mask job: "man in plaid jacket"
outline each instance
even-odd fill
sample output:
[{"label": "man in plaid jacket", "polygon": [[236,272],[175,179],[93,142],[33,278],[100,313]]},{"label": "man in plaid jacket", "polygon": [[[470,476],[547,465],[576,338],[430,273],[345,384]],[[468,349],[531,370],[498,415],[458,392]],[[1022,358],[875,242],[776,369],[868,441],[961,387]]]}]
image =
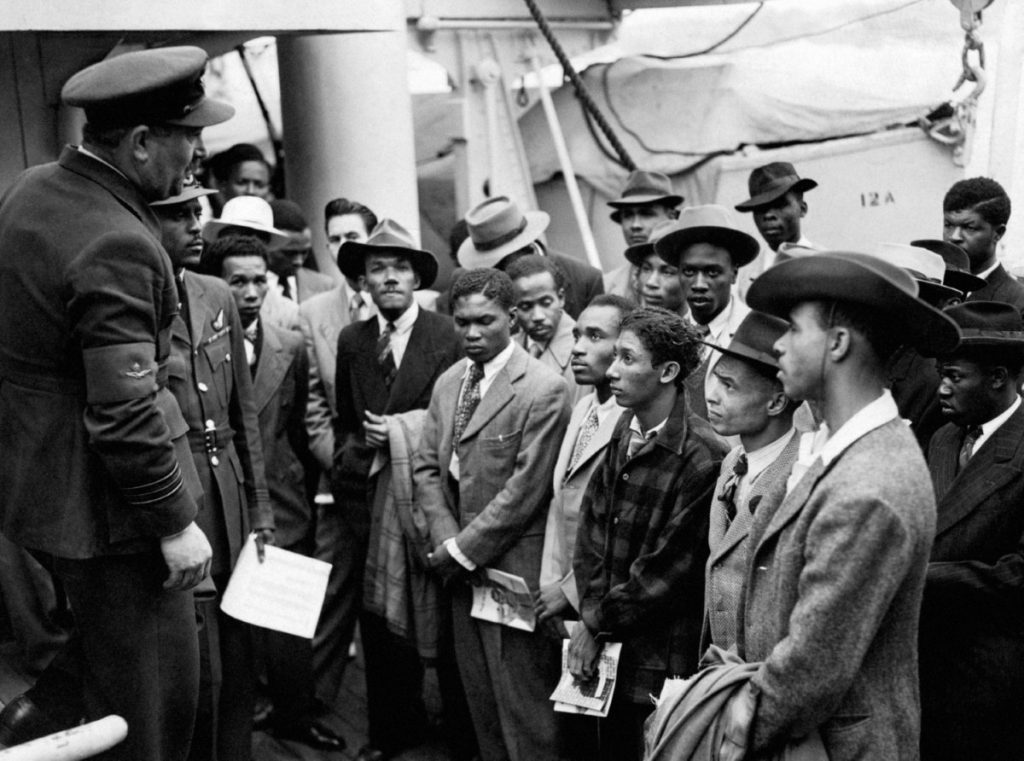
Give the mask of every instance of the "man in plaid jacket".
[{"label": "man in plaid jacket", "polygon": [[600,727],[602,759],[639,759],[642,755],[642,723],[654,707],[649,696],[658,694],[666,677],[693,673],[697,665],[703,601],[703,572],[708,553],[708,519],[713,490],[726,447],[705,422],[690,413],[682,383],[700,362],[700,336],[677,315],[659,308],[641,308],[624,318],[616,345],[616,359],[607,372],[618,403],[633,413],[623,415],[615,429],[604,463],[595,472],[582,503],[574,564],[581,605],[582,625],[575,630],[570,649],[570,669],[580,678],[592,677],[602,642],[624,642],[611,711]]}]

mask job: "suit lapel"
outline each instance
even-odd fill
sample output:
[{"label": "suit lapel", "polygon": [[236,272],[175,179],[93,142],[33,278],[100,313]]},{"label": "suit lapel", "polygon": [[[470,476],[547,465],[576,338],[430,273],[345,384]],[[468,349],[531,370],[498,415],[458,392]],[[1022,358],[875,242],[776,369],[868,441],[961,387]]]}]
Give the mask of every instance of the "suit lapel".
[{"label": "suit lapel", "polygon": [[264,324],[262,328],[263,343],[257,362],[253,385],[253,392],[256,409],[259,414],[273,396],[287,370],[287,365],[283,357],[283,346],[273,332]]},{"label": "suit lapel", "polygon": [[497,373],[492,383],[471,417],[462,435],[462,441],[475,435],[511,401],[516,394],[512,383],[524,375],[529,356],[516,344],[509,360],[503,369]]},{"label": "suit lapel", "polygon": [[559,323],[558,331],[549,343],[547,351],[551,353],[561,372],[565,371],[571,360],[571,353],[575,343],[572,332],[575,322],[568,314],[564,313]]},{"label": "suit lapel", "polygon": [[560,447],[559,456],[555,466],[553,478],[556,491],[562,482],[569,478],[571,474],[568,470],[575,444],[586,415],[589,409],[591,397],[587,396],[584,403],[578,403],[573,409],[569,423],[563,440],[564,444]]},{"label": "suit lapel", "polygon": [[184,275],[184,282],[188,299],[189,320],[192,339],[195,349],[202,345],[205,332],[205,327],[209,313],[204,297],[205,289],[201,280],[186,271]]},{"label": "suit lapel", "polygon": [[388,412],[407,409],[420,395],[433,376],[435,365],[435,346],[426,311],[421,310],[412,328],[401,363],[390,391],[386,408]]},{"label": "suit lapel", "polygon": [[758,543],[762,544],[779,532],[792,520],[799,514],[817,483],[825,473],[826,469],[820,457],[818,457],[789,494],[784,497],[778,509],[771,517]]},{"label": "suit lapel", "polygon": [[624,409],[617,406],[600,424],[598,429],[584,449],[575,467],[567,476],[571,476],[578,470],[585,467],[595,457],[601,454],[610,442],[617,422]]}]

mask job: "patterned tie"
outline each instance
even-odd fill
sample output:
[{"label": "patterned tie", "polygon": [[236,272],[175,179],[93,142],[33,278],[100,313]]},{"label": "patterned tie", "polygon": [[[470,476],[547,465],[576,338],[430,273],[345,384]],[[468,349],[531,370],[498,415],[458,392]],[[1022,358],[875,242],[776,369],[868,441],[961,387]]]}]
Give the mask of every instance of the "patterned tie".
[{"label": "patterned tie", "polygon": [[259,331],[260,323],[259,319],[255,319],[247,326],[243,330],[244,344],[246,352],[247,363],[251,373],[255,374],[255,368],[258,358],[256,348],[259,342]]},{"label": "patterned tie", "polygon": [[359,321],[361,317],[361,312],[364,302],[360,292],[356,291],[352,299],[349,304],[349,322],[354,323]]},{"label": "patterned tie", "polygon": [[538,360],[544,352],[545,348],[544,346],[535,342],[529,343],[529,352],[532,357]]},{"label": "patterned tie", "polygon": [[395,329],[394,322],[387,322],[378,339],[377,346],[377,360],[382,372],[386,386],[390,388],[397,374],[397,367],[392,350],[391,341],[391,337]]},{"label": "patterned tie", "polygon": [[484,376],[482,364],[474,362],[470,366],[469,373],[463,387],[462,393],[455,416],[453,441],[457,443],[466,427],[481,399],[480,390],[480,382]]},{"label": "patterned tie", "polygon": [[576,466],[581,458],[583,453],[597,431],[599,426],[598,413],[598,409],[597,405],[593,405],[584,423],[579,432],[574,448],[567,473],[572,471]]},{"label": "patterned tie", "polygon": [[729,523],[736,517],[737,507],[735,501],[739,484],[743,476],[747,474],[748,470],[748,463],[745,453],[741,452],[734,464],[731,472],[723,486],[719,499],[725,507]]},{"label": "patterned tie", "polygon": [[964,439],[958,455],[958,472],[964,468],[972,456],[975,445],[977,441],[983,434],[981,427],[975,426],[965,431]]}]

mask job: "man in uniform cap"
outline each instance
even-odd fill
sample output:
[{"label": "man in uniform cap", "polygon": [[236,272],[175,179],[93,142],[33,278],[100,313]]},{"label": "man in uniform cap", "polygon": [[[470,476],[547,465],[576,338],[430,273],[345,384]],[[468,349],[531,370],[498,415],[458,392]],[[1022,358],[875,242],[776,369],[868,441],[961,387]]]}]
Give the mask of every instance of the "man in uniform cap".
[{"label": "man in uniform cap", "polygon": [[0,743],[11,744],[115,712],[127,720],[128,738],[104,757],[115,759],[183,759],[187,754],[195,716],[198,679],[197,634],[190,590],[208,574],[211,546],[196,524],[198,484],[186,437],[187,426],[167,384],[165,367],[178,297],[172,266],[159,241],[159,224],[148,204],[181,192],[202,128],[231,118],[232,107],[205,97],[201,80],[207,55],[196,47],[178,47],[129,53],[97,63],[71,77],[61,91],[64,103],[85,108],[82,146],[65,148],[57,162],[30,169],[19,177],[0,203],[0,370],[3,461],[0,467],[0,519],[5,535],[36,554],[62,585],[76,620],[75,637],[27,695],[12,700],[0,715]]},{"label": "man in uniform cap", "polygon": [[917,285],[905,271],[873,256],[846,252],[828,252],[780,263],[760,276],[749,292],[750,307],[790,320],[790,328],[775,344],[785,394],[818,403],[827,439],[820,451],[799,455],[789,480],[766,496],[753,520],[740,626],[739,656],[749,663],[761,662],[738,704],[755,711],[747,746],[753,756],[769,755],[791,739],[818,732],[830,759],[917,759],[920,721],[917,663],[917,622],[935,517],[935,498],[921,452],[885,387],[885,361],[900,343],[910,343],[926,356],[948,352],[958,344],[959,330],[949,318],[917,297]]},{"label": "man in uniform cap", "polygon": [[[662,259],[677,268],[693,324],[708,342],[719,345],[728,344],[748,311],[747,306],[732,293],[740,269],[756,258],[759,248],[755,238],[735,228],[730,211],[716,204],[686,208],[673,227],[655,242],[655,250]],[[705,402],[706,387],[715,358],[710,348],[704,346],[701,364],[686,380],[689,402],[694,413],[707,420],[707,408]]]},{"label": "man in uniform cap", "polygon": [[1017,385],[1024,362],[1024,326],[1019,312],[1010,305],[995,302],[969,301],[946,311],[964,334],[956,350],[939,358],[941,381],[937,394],[947,423],[933,436],[927,459],[938,502],[937,525],[927,573],[920,622],[920,665],[922,712],[922,760],[929,761],[973,758],[1002,761],[1020,758],[1024,740],[1024,639],[1021,635],[1024,607],[1024,414]]},{"label": "man in uniform cap", "polygon": [[[635,170],[630,173],[620,197],[607,203],[615,210],[610,214],[612,221],[620,225],[627,247],[648,243],[655,227],[661,223],[676,219],[680,213],[677,208],[685,199],[673,191],[670,178],[662,173]],[[603,276],[605,293],[612,293],[626,297],[641,305],[642,293],[637,279],[639,274],[638,268],[630,261]]]}]

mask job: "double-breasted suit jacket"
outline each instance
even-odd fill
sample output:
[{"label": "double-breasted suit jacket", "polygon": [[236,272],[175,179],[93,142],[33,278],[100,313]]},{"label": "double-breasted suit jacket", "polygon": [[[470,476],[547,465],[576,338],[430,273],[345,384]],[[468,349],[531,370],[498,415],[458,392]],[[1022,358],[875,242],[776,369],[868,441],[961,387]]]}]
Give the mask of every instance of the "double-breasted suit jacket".
[{"label": "double-breasted suit jacket", "polygon": [[903,421],[895,417],[859,437],[826,466],[819,456],[786,496],[783,482],[767,495],[756,513],[749,537],[751,551],[744,597],[738,654],[747,662],[764,661],[751,681],[759,697],[751,744],[754,759],[818,728],[831,761],[917,759],[919,739],[919,699],[917,657],[917,625],[927,559],[935,524],[935,502],[924,461],[914,437]]},{"label": "double-breasted suit jacket", "polygon": [[221,574],[231,569],[250,530],[254,528],[274,528],[274,523],[267,492],[261,442],[244,345],[243,333],[233,297],[226,284],[219,279],[186,271],[182,275],[188,302],[182,313],[188,317],[188,326],[182,317],[175,319],[172,331],[172,353],[169,365],[169,384],[188,426],[188,436],[195,464],[206,496],[204,508],[196,519],[214,548],[212,573]]},{"label": "double-breasted suit jacket", "polygon": [[705,573],[705,631],[701,650],[712,644],[725,649],[733,648],[737,641],[737,627],[749,553],[748,536],[755,512],[766,494],[781,482],[785,482],[798,455],[800,440],[799,434],[790,432],[791,438],[777,458],[762,471],[752,485],[743,503],[737,505],[734,520],[729,521],[725,505],[720,498],[742,449],[737,446],[724,458],[709,516],[709,556]]},{"label": "double-breasted suit jacket", "polygon": [[252,380],[253,397],[261,438],[267,486],[274,516],[276,546],[306,553],[311,548],[312,510],[306,489],[304,463],[308,458],[308,436],[305,425],[305,419],[308,391],[308,360],[303,339],[299,333],[263,324],[260,333],[262,341]]},{"label": "double-breasted suit jacket", "polygon": [[929,563],[921,616],[920,647],[923,715],[922,754],[925,759],[981,758],[998,760],[1020,758],[1024,742],[1024,608],[1024,407],[1020,407],[978,448],[959,474],[956,467],[964,431],[949,423],[934,435],[929,453],[929,466],[938,499],[938,516],[935,539]]},{"label": "double-breasted suit jacket", "polygon": [[546,520],[540,582],[543,587],[557,582],[575,610],[579,612],[579,597],[572,565],[581,503],[588,484],[595,471],[603,460],[617,422],[624,409],[615,404],[613,411],[607,415],[589,441],[575,464],[570,466],[577,439],[584,424],[594,395],[590,394],[579,401],[573,409],[553,473],[553,493]]}]

